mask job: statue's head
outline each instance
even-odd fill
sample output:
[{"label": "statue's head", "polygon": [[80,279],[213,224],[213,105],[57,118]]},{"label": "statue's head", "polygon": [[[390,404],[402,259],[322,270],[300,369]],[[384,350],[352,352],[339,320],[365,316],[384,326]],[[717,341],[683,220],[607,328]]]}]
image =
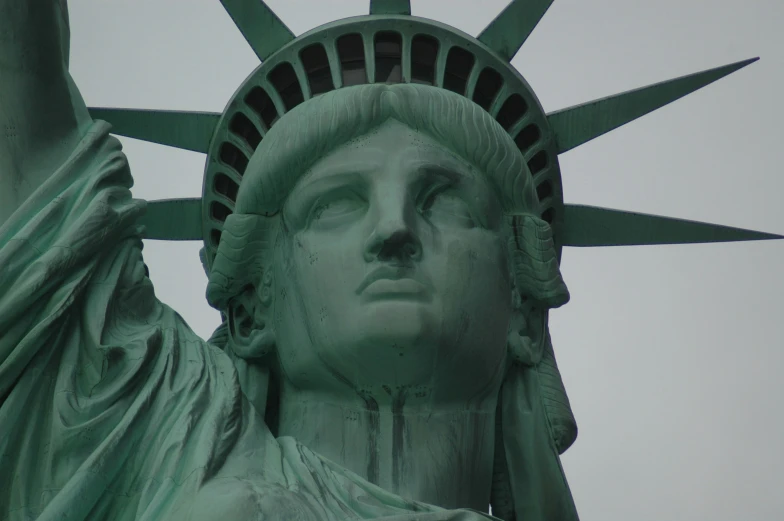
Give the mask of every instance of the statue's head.
[{"label": "statue's head", "polygon": [[510,360],[537,362],[545,341],[547,308],[564,304],[569,297],[560,275],[548,225],[533,214],[538,202],[524,158],[503,128],[481,108],[460,95],[431,87],[404,84],[360,86],[333,91],[302,104],[276,124],[253,155],[238,193],[235,213],[227,219],[210,280],[209,299],[227,315],[231,349],[242,359],[259,359],[275,351],[281,376],[300,388],[326,392],[354,392],[382,399],[386,394],[421,403],[463,402],[497,395]]},{"label": "statue's head", "polygon": [[512,507],[524,513],[543,504],[538,496],[559,497],[547,508],[573,509],[557,456],[575,440],[576,428],[553,356],[547,328],[547,311],[568,301],[549,225],[536,215],[537,198],[530,171],[518,147],[494,118],[473,102],[457,94],[434,87],[408,84],[345,87],[308,100],[283,116],[265,136],[247,165],[232,214],[226,218],[216,255],[209,270],[208,300],[226,316],[227,347],[238,366],[243,391],[262,414],[274,421],[276,405],[267,398],[273,382],[283,380],[301,389],[325,393],[354,393],[362,398],[438,409],[446,404],[479,409],[498,408],[493,502],[498,512]]}]

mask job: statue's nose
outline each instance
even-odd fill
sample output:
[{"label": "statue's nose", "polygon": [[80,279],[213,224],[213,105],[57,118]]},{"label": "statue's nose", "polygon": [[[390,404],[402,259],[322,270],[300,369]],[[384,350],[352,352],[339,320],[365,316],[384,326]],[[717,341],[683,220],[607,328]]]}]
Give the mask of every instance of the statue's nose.
[{"label": "statue's nose", "polygon": [[407,209],[403,208],[393,215],[389,215],[378,223],[371,235],[367,240],[364,253],[364,257],[367,262],[379,261],[408,263],[420,260],[422,256],[422,244],[412,225],[406,217]]}]

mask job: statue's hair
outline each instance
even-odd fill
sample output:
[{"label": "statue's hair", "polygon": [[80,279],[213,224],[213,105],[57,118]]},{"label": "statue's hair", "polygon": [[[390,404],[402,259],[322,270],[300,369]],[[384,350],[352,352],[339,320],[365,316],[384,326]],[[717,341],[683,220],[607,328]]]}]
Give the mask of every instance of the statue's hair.
[{"label": "statue's hair", "polygon": [[311,166],[335,149],[359,137],[366,135],[389,120],[395,120],[430,137],[470,163],[481,172],[491,176],[505,213],[535,212],[539,206],[530,173],[523,157],[509,135],[485,110],[466,98],[447,90],[416,84],[372,84],[339,89],[319,96],[295,108],[273,127],[260,144],[250,161],[240,188],[235,209],[236,213],[272,214],[278,211],[294,185]]}]

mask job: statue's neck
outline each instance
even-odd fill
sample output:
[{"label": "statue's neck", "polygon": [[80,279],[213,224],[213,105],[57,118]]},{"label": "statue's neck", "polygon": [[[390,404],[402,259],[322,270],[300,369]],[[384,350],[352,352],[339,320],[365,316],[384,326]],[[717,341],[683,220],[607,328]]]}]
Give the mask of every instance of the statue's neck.
[{"label": "statue's neck", "polygon": [[338,398],[299,390],[283,383],[281,394],[278,436],[292,436],[309,448],[387,490],[406,498],[450,508],[463,507],[486,511],[489,504],[494,446],[495,408],[496,397],[492,396],[478,404],[461,406],[407,405],[402,398],[383,400],[355,397]]}]

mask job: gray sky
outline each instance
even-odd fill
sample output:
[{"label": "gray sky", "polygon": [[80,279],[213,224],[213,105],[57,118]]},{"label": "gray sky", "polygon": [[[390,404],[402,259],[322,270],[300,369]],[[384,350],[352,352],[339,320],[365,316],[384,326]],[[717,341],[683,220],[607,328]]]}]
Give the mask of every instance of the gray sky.
[{"label": "gray sky", "polygon": [[[573,300],[551,316],[552,334],[558,360],[580,428],[578,440],[562,459],[583,521],[673,520],[766,521],[784,518],[784,424],[782,398],[784,279],[779,270],[784,256],[784,241],[741,244],[565,250],[562,266]],[[557,0],[514,61],[549,111],[757,55],[763,60],[722,81],[560,157],[566,200],[713,222],[784,234],[784,167],[784,2],[778,0]],[[71,70],[89,106],[219,111],[258,61],[217,0],[71,0]],[[197,255],[200,244],[146,242],[145,255],[158,296],[180,313],[197,333],[208,338],[219,317],[203,300],[206,283]],[[150,199],[201,196],[204,155],[123,139],[136,181],[135,196]],[[367,13],[367,0],[266,0],[296,35],[337,18]],[[506,0],[413,0],[413,11],[476,35],[506,4]]]}]

